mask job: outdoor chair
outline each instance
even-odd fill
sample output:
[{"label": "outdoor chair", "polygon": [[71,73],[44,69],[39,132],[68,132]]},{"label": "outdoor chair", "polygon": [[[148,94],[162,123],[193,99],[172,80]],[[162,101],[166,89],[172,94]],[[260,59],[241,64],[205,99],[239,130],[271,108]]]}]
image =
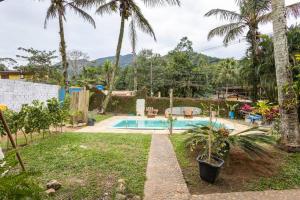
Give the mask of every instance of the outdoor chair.
[{"label": "outdoor chair", "polygon": [[184,118],[191,118],[189,119],[193,118],[193,110],[191,109],[186,108],[185,110],[184,108]]},{"label": "outdoor chair", "polygon": [[148,107],[147,109],[146,107],[147,117],[150,118],[155,118],[156,117],[158,113],[158,109],[154,109],[153,107]]}]

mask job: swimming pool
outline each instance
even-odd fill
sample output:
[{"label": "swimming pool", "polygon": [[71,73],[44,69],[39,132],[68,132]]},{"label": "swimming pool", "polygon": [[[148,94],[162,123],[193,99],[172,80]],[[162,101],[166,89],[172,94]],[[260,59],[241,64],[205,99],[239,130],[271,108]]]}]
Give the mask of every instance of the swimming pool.
[{"label": "swimming pool", "polygon": [[[168,129],[170,123],[166,120],[121,120],[116,123],[113,127],[113,128],[122,129],[133,129],[162,130]],[[207,120],[177,120],[173,122],[173,129],[176,130],[187,130],[192,128],[196,126],[204,126],[209,125],[210,122]],[[228,126],[218,122],[213,122],[213,126],[216,128],[220,128],[224,127],[230,129],[232,128],[228,127]]]}]

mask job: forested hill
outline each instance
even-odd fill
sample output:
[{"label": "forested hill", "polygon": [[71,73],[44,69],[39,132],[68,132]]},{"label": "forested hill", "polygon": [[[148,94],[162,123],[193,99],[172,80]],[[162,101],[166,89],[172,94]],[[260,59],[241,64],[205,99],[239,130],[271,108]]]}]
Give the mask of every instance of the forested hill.
[{"label": "forested hill", "polygon": [[[210,64],[216,62],[220,61],[221,59],[215,57],[211,57],[200,53],[195,53],[194,57],[199,59],[195,59],[197,60],[205,60],[206,62]],[[125,67],[131,64],[132,64],[133,56],[132,54],[128,54],[120,57],[120,65],[121,67]],[[96,66],[100,66],[107,60],[113,62],[115,57],[113,56],[109,56],[111,57],[107,57],[99,58],[93,61],[91,61],[91,65]]]},{"label": "forested hill", "polygon": [[[132,54],[129,54],[125,55],[121,55],[120,58],[120,66],[123,67],[127,66],[131,64],[133,59],[133,55]],[[96,66],[100,66],[107,60],[113,62],[114,62],[114,60],[115,56],[109,56],[111,57],[107,57],[99,58],[91,62],[92,64],[92,65]]]}]

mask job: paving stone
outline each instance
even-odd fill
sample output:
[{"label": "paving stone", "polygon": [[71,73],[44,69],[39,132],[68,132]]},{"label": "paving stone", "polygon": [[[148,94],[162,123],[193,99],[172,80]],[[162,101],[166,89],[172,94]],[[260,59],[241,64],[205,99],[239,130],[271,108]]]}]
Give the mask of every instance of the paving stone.
[{"label": "paving stone", "polygon": [[179,165],[174,151],[168,135],[152,135],[152,140],[150,150],[149,158],[147,168],[147,180],[145,184],[145,196],[144,200],[186,200],[190,199],[190,195],[182,174],[181,169]]}]

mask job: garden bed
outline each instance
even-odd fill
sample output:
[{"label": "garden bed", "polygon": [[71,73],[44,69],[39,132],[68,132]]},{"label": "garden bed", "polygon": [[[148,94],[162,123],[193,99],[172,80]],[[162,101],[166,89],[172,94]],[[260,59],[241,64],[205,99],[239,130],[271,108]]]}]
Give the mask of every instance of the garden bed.
[{"label": "garden bed", "polygon": [[263,159],[251,160],[244,153],[237,150],[233,150],[230,161],[225,163],[218,179],[215,184],[209,184],[203,181],[199,177],[199,173],[198,164],[196,160],[196,155],[192,155],[185,146],[184,141],[186,137],[185,135],[178,135],[170,137],[186,182],[191,193],[196,194],[226,193],[230,192],[253,191],[257,191],[273,189],[277,190],[286,189],[291,189],[300,188],[300,154],[288,154],[272,149],[270,151],[274,157],[270,159]]},{"label": "garden bed", "polygon": [[[144,183],[146,178],[146,168],[151,137],[147,135],[132,135],[128,134],[124,135],[112,134],[91,134],[67,133],[65,134],[51,135],[43,140],[39,140],[33,144],[20,149],[20,152],[25,163],[27,170],[37,172],[32,174],[32,179],[40,185],[45,190],[46,183],[51,179],[55,179],[62,183],[62,188],[55,194],[54,199],[101,199],[106,192],[110,197],[114,196],[116,186],[118,179],[125,179],[126,183],[126,193],[143,196]],[[8,160],[15,170],[19,169],[15,160],[13,153],[8,153]]]}]

